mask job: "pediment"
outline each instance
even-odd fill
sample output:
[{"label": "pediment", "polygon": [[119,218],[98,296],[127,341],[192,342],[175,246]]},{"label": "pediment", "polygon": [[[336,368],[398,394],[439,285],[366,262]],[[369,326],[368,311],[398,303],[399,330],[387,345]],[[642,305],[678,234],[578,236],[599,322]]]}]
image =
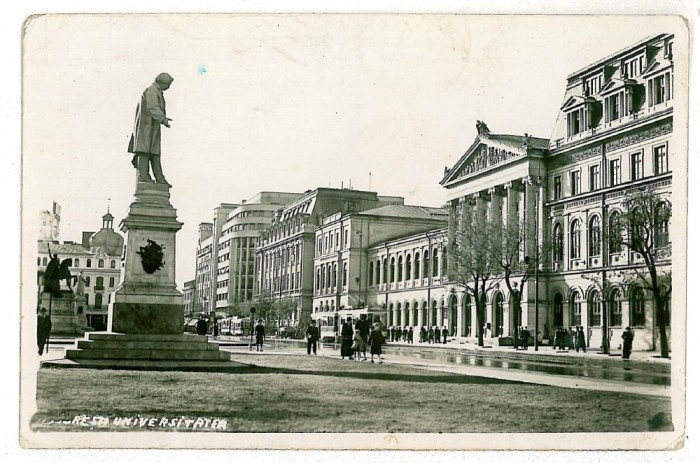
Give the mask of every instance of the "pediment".
[{"label": "pediment", "polygon": [[579,106],[583,105],[586,101],[584,97],[575,95],[568,98],[560,109],[563,111],[567,111]]},{"label": "pediment", "polygon": [[666,59],[662,59],[660,60],[654,60],[653,62],[649,63],[647,67],[644,72],[639,76],[643,78],[647,78],[652,75],[664,70],[672,66],[672,62]]},{"label": "pediment", "polygon": [[440,183],[443,185],[464,178],[472,176],[476,174],[505,164],[517,158],[525,157],[526,150],[520,150],[514,147],[502,146],[490,143],[485,139],[478,137],[473,144],[454,166],[450,169],[446,168],[444,177]]},{"label": "pediment", "polygon": [[613,91],[624,88],[626,84],[624,80],[616,78],[612,78],[606,83],[601,90],[601,94],[613,92]]}]

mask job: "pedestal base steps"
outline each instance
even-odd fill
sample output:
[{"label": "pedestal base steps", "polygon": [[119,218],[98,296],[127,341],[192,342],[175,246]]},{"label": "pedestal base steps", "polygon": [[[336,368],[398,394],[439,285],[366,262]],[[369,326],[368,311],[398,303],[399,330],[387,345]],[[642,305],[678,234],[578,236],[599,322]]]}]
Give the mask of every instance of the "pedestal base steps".
[{"label": "pedestal base steps", "polygon": [[65,360],[51,361],[42,363],[42,367],[68,367],[139,370],[224,371],[243,366],[231,361],[231,353],[219,350],[219,344],[209,342],[206,336],[187,334],[124,334],[104,332],[94,332],[85,334],[85,339],[76,340],[75,348],[66,350]]}]

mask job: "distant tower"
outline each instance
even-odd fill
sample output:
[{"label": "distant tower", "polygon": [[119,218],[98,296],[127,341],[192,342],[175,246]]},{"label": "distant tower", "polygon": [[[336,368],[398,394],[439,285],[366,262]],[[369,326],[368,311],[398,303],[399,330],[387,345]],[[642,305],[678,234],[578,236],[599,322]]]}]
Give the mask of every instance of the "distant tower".
[{"label": "distant tower", "polygon": [[113,222],[114,218],[110,213],[108,207],[108,211],[102,218],[103,222],[101,230],[91,236],[89,242],[90,248],[94,250],[97,248],[101,248],[105,253],[111,256],[119,256],[121,255],[124,243],[124,238],[119,234],[113,230]]},{"label": "distant tower", "polygon": [[44,242],[51,242],[59,239],[60,231],[60,220],[61,206],[57,203],[53,201],[52,211],[45,210],[40,213],[40,228],[38,240]]}]

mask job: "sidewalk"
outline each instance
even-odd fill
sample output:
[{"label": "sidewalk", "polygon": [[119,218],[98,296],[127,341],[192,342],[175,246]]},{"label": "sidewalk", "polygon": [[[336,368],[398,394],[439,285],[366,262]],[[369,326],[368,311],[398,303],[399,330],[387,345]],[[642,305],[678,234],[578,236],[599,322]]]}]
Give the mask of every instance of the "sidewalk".
[{"label": "sidewalk", "polygon": [[[410,343],[401,341],[397,342],[387,342],[387,347],[414,347],[436,349],[466,350],[471,352],[496,353],[512,356],[537,356],[571,360],[576,359],[591,359],[617,361],[624,361],[621,357],[622,349],[611,348],[609,354],[603,354],[600,349],[589,349],[585,352],[573,350],[555,350],[552,346],[540,345],[536,351],[533,345],[525,349],[516,349],[510,346],[487,345],[480,347],[475,342],[454,338],[447,338],[447,344]],[[632,351],[630,361],[663,363],[670,365],[671,359],[660,358],[660,353],[655,351]]]}]

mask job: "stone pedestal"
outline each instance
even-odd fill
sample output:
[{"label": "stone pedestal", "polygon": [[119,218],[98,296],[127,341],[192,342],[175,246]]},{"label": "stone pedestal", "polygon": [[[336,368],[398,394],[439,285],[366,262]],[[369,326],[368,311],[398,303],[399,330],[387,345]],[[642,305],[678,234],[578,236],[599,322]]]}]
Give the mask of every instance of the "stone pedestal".
[{"label": "stone pedestal", "polygon": [[137,186],[134,201],[120,227],[127,236],[120,284],[111,298],[108,313],[108,332],[88,333],[84,340],[78,340],[74,349],[66,351],[66,360],[46,366],[76,366],[95,368],[140,369],[175,369],[200,370],[210,368],[226,368],[230,364],[230,353],[219,351],[218,344],[208,342],[207,337],[184,334],[184,318],[181,292],[176,289],[175,276],[175,234],[183,226],[176,218],[176,211],[169,202],[169,185],[140,182]]},{"label": "stone pedestal", "polygon": [[[61,290],[61,297],[52,297],[50,302],[48,293],[42,294],[40,305],[48,310],[51,306],[51,316],[52,328],[50,333],[51,337],[76,337],[83,336],[87,329],[86,321],[84,316],[78,316],[76,308],[76,298],[81,296],[76,296],[71,292],[67,290]],[[84,302],[84,295],[82,299]]]}]

